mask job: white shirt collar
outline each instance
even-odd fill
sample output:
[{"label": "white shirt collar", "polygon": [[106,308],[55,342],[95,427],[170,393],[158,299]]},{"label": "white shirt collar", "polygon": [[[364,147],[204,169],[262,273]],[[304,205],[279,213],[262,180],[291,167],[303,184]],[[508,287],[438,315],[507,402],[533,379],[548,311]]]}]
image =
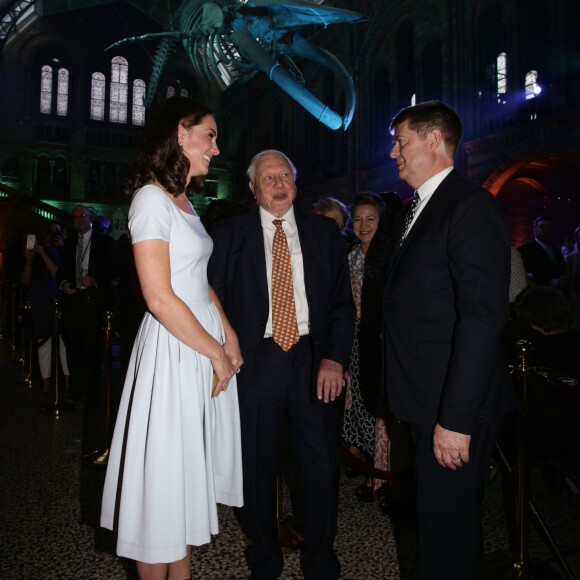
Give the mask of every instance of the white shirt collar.
[{"label": "white shirt collar", "polygon": [[259,211],[261,222],[263,227],[268,227],[275,228],[272,223],[274,219],[281,219],[287,222],[292,228],[296,228],[296,222],[293,205],[292,205],[288,211],[281,218],[277,218],[266,210],[261,206],[259,207]]},{"label": "white shirt collar", "polygon": [[426,198],[430,197],[441,183],[454,168],[454,166],[450,166],[436,174],[430,178],[417,189],[417,191],[422,203]]}]

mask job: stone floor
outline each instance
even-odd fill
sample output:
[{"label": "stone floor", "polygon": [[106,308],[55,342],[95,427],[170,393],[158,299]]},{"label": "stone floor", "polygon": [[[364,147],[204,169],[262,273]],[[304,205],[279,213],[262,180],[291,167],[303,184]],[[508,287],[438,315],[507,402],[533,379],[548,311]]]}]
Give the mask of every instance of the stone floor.
[{"label": "stone floor", "polygon": [[[111,579],[136,578],[134,563],[115,556],[114,534],[100,528],[98,524],[104,468],[84,463],[82,458],[86,451],[83,441],[83,410],[80,404],[57,415],[52,410],[38,412],[49,403],[35,380],[31,387],[19,381],[24,368],[16,361],[8,341],[0,339],[0,542],[0,579]],[[345,580],[417,578],[417,537],[411,517],[389,518],[380,511],[377,503],[363,504],[355,498],[355,489],[363,480],[361,476],[350,479],[342,476],[336,545]],[[580,495],[563,476],[547,479],[534,470],[530,477],[530,497],[542,515],[567,563],[567,571],[557,560],[533,525],[529,525],[529,540],[525,552],[527,578],[580,578]],[[232,509],[219,506],[221,532],[208,545],[194,549],[192,557],[192,578],[206,580],[246,579],[248,573],[243,558],[245,539]],[[495,468],[482,517],[487,561],[486,577],[492,579],[521,577],[513,569],[502,497],[503,475]],[[300,578],[298,551],[287,553],[282,579]]]}]

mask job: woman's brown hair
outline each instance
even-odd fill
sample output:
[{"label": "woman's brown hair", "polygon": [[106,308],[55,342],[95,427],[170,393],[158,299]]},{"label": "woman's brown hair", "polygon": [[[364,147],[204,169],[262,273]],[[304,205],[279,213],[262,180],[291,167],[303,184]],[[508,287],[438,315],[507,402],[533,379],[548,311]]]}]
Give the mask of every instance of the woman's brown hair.
[{"label": "woman's brown hair", "polygon": [[[203,118],[213,114],[209,108],[187,97],[176,96],[168,99],[161,103],[153,112],[151,117],[147,123],[141,140],[139,149],[134,158],[131,171],[123,190],[126,195],[132,196],[134,192],[146,184],[155,181],[159,182],[168,193],[174,196],[178,196],[185,191],[190,164],[178,143],[178,127],[180,123],[187,131],[193,126],[200,124]],[[195,191],[200,192],[204,186],[203,176],[193,176],[190,183]]]}]

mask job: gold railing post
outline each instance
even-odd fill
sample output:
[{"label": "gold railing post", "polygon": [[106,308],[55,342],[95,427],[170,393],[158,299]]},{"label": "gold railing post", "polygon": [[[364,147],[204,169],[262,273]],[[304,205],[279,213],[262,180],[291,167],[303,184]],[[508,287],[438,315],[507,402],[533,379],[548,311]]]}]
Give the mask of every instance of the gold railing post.
[{"label": "gold railing post", "polygon": [[4,313],[5,305],[5,284],[4,280],[0,280],[0,340],[4,339],[4,329],[5,317]]},{"label": "gold railing post", "polygon": [[112,328],[112,311],[105,311],[105,331],[104,336],[105,348],[104,371],[103,396],[103,443],[102,447],[86,455],[83,460],[86,465],[97,467],[106,467],[108,462],[108,457],[111,437],[110,430],[111,400],[112,378],[112,339],[113,335]]},{"label": "gold railing post", "polygon": [[515,516],[516,520],[515,553],[514,567],[524,570],[527,562],[527,549],[528,529],[527,508],[529,492],[528,485],[527,454],[528,408],[528,387],[529,357],[533,348],[530,343],[520,340],[516,344],[518,358],[520,362],[518,369],[518,394],[521,406],[517,421],[517,446],[515,466],[515,477],[516,497]]},{"label": "gold railing post", "polygon": [[18,297],[16,289],[16,285],[14,282],[12,285],[11,308],[11,323],[12,327],[11,338],[11,348],[13,360],[17,361],[16,346],[17,327],[18,311]]},{"label": "gold railing post", "polygon": [[540,562],[530,562],[528,555],[528,513],[532,514],[540,528],[549,546],[555,554],[562,569],[569,580],[574,580],[574,576],[558,549],[534,504],[529,500],[529,476],[527,442],[528,434],[529,403],[528,396],[528,377],[533,370],[530,365],[530,359],[533,348],[531,344],[523,339],[516,342],[517,356],[520,363],[516,368],[517,376],[517,392],[520,403],[520,410],[517,416],[516,447],[516,454],[514,470],[499,445],[497,446],[500,458],[504,464],[509,474],[513,475],[515,491],[515,524],[513,560],[502,572],[494,574],[493,578],[499,580],[517,579],[522,580],[548,580],[561,578],[559,574],[548,565]]},{"label": "gold railing post", "polygon": [[29,388],[32,388],[32,381],[33,350],[34,336],[32,324],[32,306],[30,300],[27,300],[23,306],[22,325],[22,363],[26,368],[25,374],[22,375],[21,381],[28,385]]},{"label": "gold railing post", "polygon": [[52,387],[50,395],[53,396],[53,402],[45,407],[41,408],[41,413],[46,414],[53,414],[58,420],[63,411],[69,410],[75,405],[70,402],[66,401],[61,398],[60,380],[60,320],[61,313],[59,301],[54,298],[52,309],[52,336],[51,359],[51,385]]}]

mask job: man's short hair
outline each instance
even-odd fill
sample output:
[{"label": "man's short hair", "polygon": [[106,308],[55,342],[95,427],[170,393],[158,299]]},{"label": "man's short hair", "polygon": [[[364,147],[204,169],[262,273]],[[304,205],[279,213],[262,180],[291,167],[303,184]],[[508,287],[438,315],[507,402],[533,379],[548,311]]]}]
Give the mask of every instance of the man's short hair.
[{"label": "man's short hair", "polygon": [[541,222],[545,221],[550,222],[553,226],[554,224],[555,227],[556,223],[553,217],[549,215],[548,216],[547,214],[536,217],[533,222],[534,227],[535,227]]}]

